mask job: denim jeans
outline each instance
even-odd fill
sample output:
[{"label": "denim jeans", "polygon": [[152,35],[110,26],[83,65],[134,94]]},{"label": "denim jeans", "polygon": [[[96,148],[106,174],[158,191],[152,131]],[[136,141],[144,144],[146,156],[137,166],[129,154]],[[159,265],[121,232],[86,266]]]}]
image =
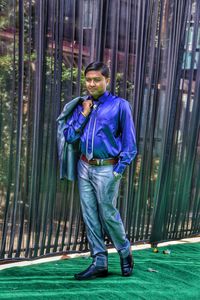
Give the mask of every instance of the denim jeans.
[{"label": "denim jeans", "polygon": [[104,266],[107,265],[107,250],[104,241],[104,233],[106,233],[111,239],[114,245],[121,257],[126,257],[130,251],[130,243],[126,236],[123,224],[119,212],[116,207],[118,193],[120,180],[115,178],[113,174],[113,165],[103,166],[93,166],[79,159],[78,168],[78,177],[80,200],[83,217],[86,228],[87,236],[90,248],[95,264]]}]

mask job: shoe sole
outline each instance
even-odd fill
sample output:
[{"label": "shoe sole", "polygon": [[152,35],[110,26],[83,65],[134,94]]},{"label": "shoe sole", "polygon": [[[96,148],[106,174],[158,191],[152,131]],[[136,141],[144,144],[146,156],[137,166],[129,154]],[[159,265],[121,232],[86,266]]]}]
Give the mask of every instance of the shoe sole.
[{"label": "shoe sole", "polygon": [[132,273],[133,272],[129,273],[122,274],[123,277],[128,277],[132,275]]},{"label": "shoe sole", "polygon": [[107,277],[108,275],[108,273],[101,273],[103,274],[99,274],[93,275],[89,277],[79,277],[75,275],[74,276],[76,280],[87,280],[94,279],[100,277]]}]

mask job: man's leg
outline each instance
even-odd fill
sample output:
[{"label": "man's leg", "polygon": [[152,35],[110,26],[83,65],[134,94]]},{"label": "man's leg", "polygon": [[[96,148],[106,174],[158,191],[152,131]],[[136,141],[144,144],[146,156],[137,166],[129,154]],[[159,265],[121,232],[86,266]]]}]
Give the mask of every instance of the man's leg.
[{"label": "man's leg", "polygon": [[104,276],[108,275],[107,274],[108,263],[107,260],[107,250],[104,243],[104,238],[103,229],[99,217],[98,208],[98,204],[96,198],[96,194],[93,186],[91,181],[92,171],[91,166],[84,162],[79,161],[78,168],[78,177],[80,200],[83,217],[84,222],[86,227],[87,236],[90,247],[91,253],[93,258],[93,262],[91,266],[86,270],[80,273],[75,275],[75,278],[80,280]]},{"label": "man's leg", "polygon": [[116,204],[118,195],[120,180],[116,180],[113,174],[113,166],[103,166],[99,167],[95,167],[93,171],[92,177],[96,193],[99,208],[99,212],[103,226],[111,239],[115,247],[118,251],[120,256],[122,269],[122,274],[125,276],[129,276],[132,272],[133,265],[132,261],[132,257],[130,249],[130,243],[126,236],[125,229],[118,210],[116,208]]}]

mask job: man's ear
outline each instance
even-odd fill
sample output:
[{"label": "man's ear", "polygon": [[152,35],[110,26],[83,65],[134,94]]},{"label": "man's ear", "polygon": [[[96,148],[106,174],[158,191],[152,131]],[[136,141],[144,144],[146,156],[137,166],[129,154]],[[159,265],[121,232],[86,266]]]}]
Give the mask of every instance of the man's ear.
[{"label": "man's ear", "polygon": [[106,80],[106,84],[109,85],[110,83],[110,78],[107,78]]}]

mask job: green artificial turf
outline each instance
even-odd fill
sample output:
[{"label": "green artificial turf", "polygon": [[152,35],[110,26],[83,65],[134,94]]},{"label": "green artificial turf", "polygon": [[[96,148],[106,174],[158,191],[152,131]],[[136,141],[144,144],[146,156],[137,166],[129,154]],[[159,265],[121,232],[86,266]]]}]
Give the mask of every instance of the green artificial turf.
[{"label": "green artificial turf", "polygon": [[[119,262],[119,258],[118,254],[109,254],[109,276],[105,278],[99,278],[94,280],[82,281],[76,281],[72,275],[83,270],[91,263],[91,258],[77,258],[57,261],[22,267],[15,267],[0,271],[0,299],[46,299],[93,300],[104,299],[109,300],[128,299],[154,299],[152,300],[161,299],[185,299],[189,300],[194,299],[200,299],[200,243],[183,244],[173,245],[166,247],[158,248],[159,252],[155,254],[152,249],[133,251],[135,259],[135,267],[133,276],[126,278],[122,277]],[[171,254],[162,254],[165,249],[170,249]],[[149,272],[149,268],[158,272]]]}]

